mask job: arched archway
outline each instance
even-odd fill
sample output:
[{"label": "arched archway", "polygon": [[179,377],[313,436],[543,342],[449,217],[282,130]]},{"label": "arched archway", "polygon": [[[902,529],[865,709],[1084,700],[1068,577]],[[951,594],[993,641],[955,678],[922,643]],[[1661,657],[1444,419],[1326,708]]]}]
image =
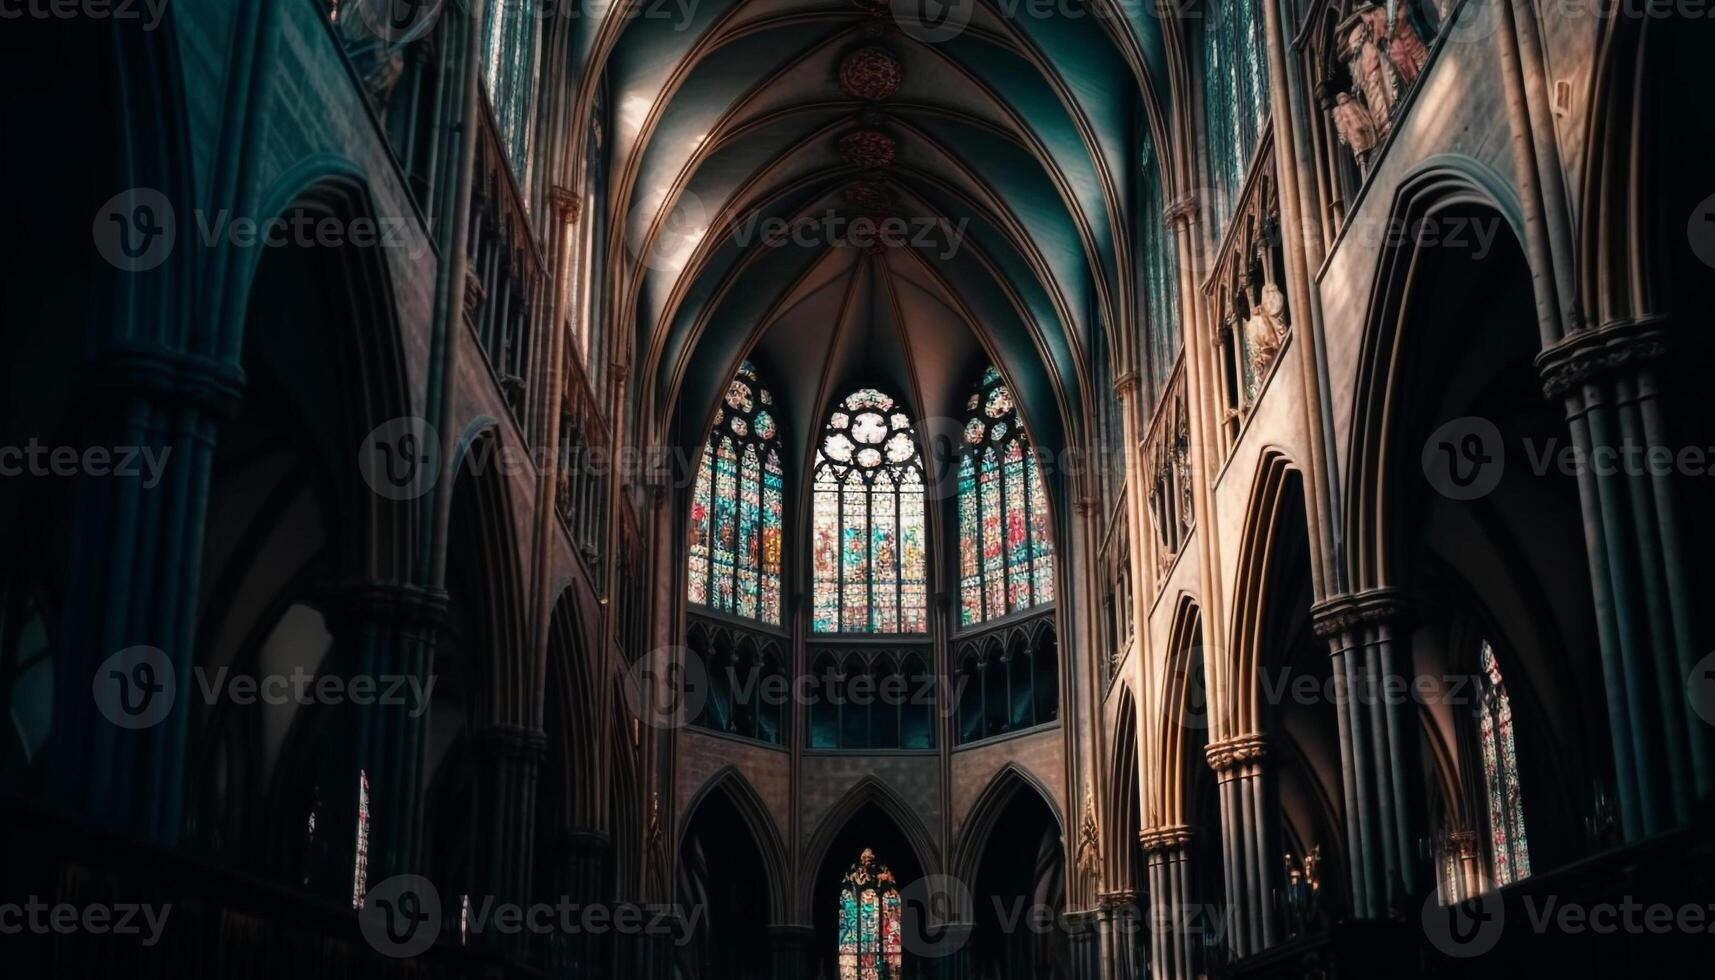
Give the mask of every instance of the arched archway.
[{"label": "arched archway", "polygon": [[961,833],[959,868],[968,870],[972,902],[972,929],[966,955],[975,975],[1010,980],[1034,980],[1070,976],[1072,956],[1070,929],[1065,927],[1067,860],[1061,818],[1036,781],[1014,766],[998,774],[973,809]]},{"label": "arched archway", "polygon": [[703,912],[693,924],[684,964],[692,980],[762,980],[770,975],[767,957],[758,954],[770,946],[769,926],[780,921],[785,904],[785,853],[771,815],[749,783],[730,767],[711,779],[691,802],[679,847],[679,894],[684,907]]}]

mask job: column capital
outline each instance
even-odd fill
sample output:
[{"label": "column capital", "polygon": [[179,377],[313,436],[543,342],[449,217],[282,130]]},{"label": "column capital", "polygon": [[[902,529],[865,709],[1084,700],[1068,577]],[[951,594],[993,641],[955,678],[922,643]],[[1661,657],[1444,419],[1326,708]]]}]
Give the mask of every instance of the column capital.
[{"label": "column capital", "polygon": [[553,185],[549,192],[549,202],[562,221],[568,224],[576,223],[580,217],[582,200],[575,192],[568,188],[560,185]]},{"label": "column capital", "polygon": [[1113,384],[1114,390],[1117,396],[1123,399],[1137,391],[1139,387],[1139,375],[1134,371],[1128,370],[1115,377]]},{"label": "column capital", "polygon": [[448,609],[449,597],[446,591],[403,582],[382,580],[352,580],[328,585],[323,590],[323,598],[332,614],[400,626],[434,628],[443,623]]},{"label": "column capital", "polygon": [[1211,768],[1218,773],[1246,764],[1259,762],[1267,757],[1269,749],[1267,736],[1257,733],[1250,733],[1210,743],[1205,750],[1206,757]]},{"label": "column capital", "polygon": [[493,756],[531,761],[540,759],[546,752],[546,737],[541,731],[511,725],[497,724],[477,729],[473,735],[479,748]]},{"label": "column capital", "polygon": [[172,349],[165,346],[149,344],[115,346],[97,353],[91,363],[91,374],[96,388],[132,392],[167,403],[189,405],[218,418],[229,418],[236,414],[246,378],[240,365],[216,358]]},{"label": "column capital", "polygon": [[1665,316],[1647,316],[1610,321],[1592,329],[1575,330],[1537,356],[1535,363],[1545,397],[1552,399],[1567,397],[1583,385],[1597,382],[1637,370],[1644,365],[1665,359],[1670,351]]},{"label": "column capital", "polygon": [[1172,825],[1146,829],[1139,832],[1139,842],[1145,853],[1154,853],[1175,850],[1182,850],[1189,846],[1192,832],[1188,825]]},{"label": "column capital", "polygon": [[1392,588],[1382,588],[1331,597],[1313,605],[1311,609],[1314,632],[1323,639],[1332,638],[1364,626],[1377,625],[1403,626],[1409,619],[1413,607],[1403,591]]},{"label": "column capital", "polygon": [[1183,223],[1188,226],[1195,222],[1199,208],[1198,199],[1194,194],[1188,194],[1173,201],[1163,209],[1162,216],[1164,224],[1171,228],[1175,225]]},{"label": "column capital", "polygon": [[1138,894],[1136,890],[1128,888],[1121,888],[1102,892],[1097,895],[1098,909],[1105,910],[1126,909],[1136,907],[1138,900]]}]

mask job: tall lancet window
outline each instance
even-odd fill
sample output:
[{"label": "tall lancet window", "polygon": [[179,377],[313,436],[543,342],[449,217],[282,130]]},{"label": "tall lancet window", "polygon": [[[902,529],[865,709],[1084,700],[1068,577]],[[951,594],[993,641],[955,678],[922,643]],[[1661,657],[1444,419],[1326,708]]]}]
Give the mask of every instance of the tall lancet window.
[{"label": "tall lancet window", "polygon": [[784,483],[779,424],[772,394],[760,384],[755,367],[746,360],[728,387],[706,443],[693,492],[691,541],[687,591],[689,602],[772,625],[781,625],[782,546]]},{"label": "tall lancet window", "polygon": [[1529,877],[1530,866],[1515,746],[1512,712],[1503,679],[1492,647],[1485,640],[1481,650],[1479,732],[1488,806],[1489,833],[1495,884],[1504,885]]},{"label": "tall lancet window", "polygon": [[1238,195],[1269,115],[1266,49],[1261,0],[1204,0],[1202,38],[1204,110],[1209,148],[1209,163],[1216,193],[1213,203],[1217,228],[1222,228],[1235,209]]},{"label": "tall lancet window", "polygon": [[1011,393],[997,369],[989,366],[968,398],[958,481],[961,588],[961,625],[968,626],[1030,608],[1054,599],[1054,570],[1048,505],[1036,458]]},{"label": "tall lancet window", "polygon": [[816,456],[813,510],[813,630],[820,633],[919,633],[927,631],[925,491],[919,446],[913,423],[894,398],[874,388],[862,388],[840,401],[829,415]]},{"label": "tall lancet window", "polygon": [[897,980],[902,976],[903,966],[901,935],[901,898],[893,874],[885,865],[879,864],[873,851],[866,848],[844,878],[840,893],[838,946],[839,980]]}]

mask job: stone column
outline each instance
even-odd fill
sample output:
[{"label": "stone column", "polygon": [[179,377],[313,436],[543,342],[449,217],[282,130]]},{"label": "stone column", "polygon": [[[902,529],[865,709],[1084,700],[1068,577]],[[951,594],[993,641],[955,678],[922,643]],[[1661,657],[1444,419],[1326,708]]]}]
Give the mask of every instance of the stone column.
[{"label": "stone column", "polygon": [[1066,913],[1065,917],[1068,927],[1068,951],[1072,980],[1107,980],[1102,974],[1102,964],[1099,910],[1091,909]]},{"label": "stone column", "polygon": [[[497,724],[474,732],[481,765],[476,851],[480,856],[475,868],[480,896],[505,904],[527,904],[532,898],[530,875],[534,862],[535,820],[538,773],[546,742],[541,731]],[[497,936],[501,950],[515,956],[523,952],[523,934]]]},{"label": "stone column", "polygon": [[1250,733],[1207,745],[1206,756],[1218,780],[1222,817],[1223,860],[1228,884],[1228,938],[1232,956],[1241,957],[1259,952],[1276,943],[1279,928],[1273,908],[1273,896],[1281,884],[1276,806],[1266,768],[1268,745],[1265,736]]},{"label": "stone column", "polygon": [[1139,935],[1143,925],[1139,920],[1138,894],[1128,888],[1101,893],[1095,915],[1100,947],[1100,959],[1104,980],[1133,980],[1145,976],[1145,961],[1139,945]]},{"label": "stone column", "polygon": [[236,412],[244,376],[236,364],[157,346],[109,349],[91,365],[88,374],[95,389],[93,420],[81,433],[89,444],[138,450],[138,463],[125,474],[83,475],[77,484],[72,547],[56,672],[50,792],[68,808],[146,841],[173,844],[180,834],[203,540],[217,423]]},{"label": "stone column", "polygon": [[815,933],[812,925],[772,925],[768,927],[772,967],[772,977],[776,980],[807,980],[810,975],[810,960]]},{"label": "stone column", "polygon": [[[327,591],[326,611],[333,642],[332,662],[351,678],[374,678],[378,695],[371,703],[350,705],[354,752],[353,787],[361,772],[367,781],[369,821],[366,879],[371,884],[396,874],[421,870],[423,764],[430,706],[414,703],[419,693],[427,691],[437,634],[447,610],[446,593],[398,582],[365,581],[342,584]],[[399,696],[387,696],[391,687]]]},{"label": "stone column", "polygon": [[1316,633],[1330,643],[1338,724],[1354,915],[1363,919],[1410,913],[1432,883],[1426,857],[1421,765],[1407,622],[1407,605],[1396,590],[1373,590],[1328,599],[1312,609]]},{"label": "stone column", "polygon": [[1545,396],[1563,402],[1573,446],[1581,460],[1578,479],[1614,751],[1622,830],[1629,841],[1688,823],[1696,800],[1711,794],[1710,729],[1695,714],[1686,688],[1701,654],[1696,636],[1701,591],[1693,587],[1685,548],[1689,535],[1677,473],[1680,458],[1669,429],[1658,366],[1669,353],[1667,326],[1658,318],[1638,318],[1572,332],[1537,358]]},{"label": "stone column", "polygon": [[1190,833],[1186,826],[1171,826],[1142,831],[1139,836],[1148,866],[1150,896],[1148,913],[1150,977],[1160,980],[1193,980],[1201,957],[1202,930],[1223,924],[1210,922],[1191,902],[1188,857]]},{"label": "stone column", "polygon": [[[549,868],[544,886],[534,889],[534,901],[563,902],[580,909],[607,901],[610,842],[606,834],[574,828],[560,832],[552,846],[552,854],[537,854],[537,866]],[[589,980],[610,975],[612,971],[602,954],[606,948],[601,937],[578,931],[553,934],[543,946],[542,959],[555,975],[576,980]]]}]

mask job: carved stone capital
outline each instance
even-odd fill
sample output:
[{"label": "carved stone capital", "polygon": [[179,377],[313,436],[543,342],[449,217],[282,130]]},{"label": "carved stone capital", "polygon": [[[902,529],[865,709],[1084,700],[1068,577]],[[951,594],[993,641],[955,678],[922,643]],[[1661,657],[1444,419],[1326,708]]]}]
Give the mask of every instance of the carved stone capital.
[{"label": "carved stone capital", "polygon": [[1169,229],[1178,224],[1183,223],[1188,226],[1196,222],[1199,207],[1197,199],[1194,195],[1188,194],[1168,204],[1163,210],[1163,222]]},{"label": "carved stone capital", "polygon": [[221,359],[152,345],[113,347],[98,354],[93,361],[91,375],[96,387],[137,393],[160,403],[193,407],[217,419],[226,419],[236,414],[246,376],[238,365]]},{"label": "carved stone capital", "polygon": [[430,629],[439,627],[444,621],[449,603],[446,591],[395,581],[353,581],[329,585],[321,591],[330,616],[395,626]]},{"label": "carved stone capital", "polygon": [[1138,893],[1133,889],[1117,889],[1102,892],[1097,896],[1098,908],[1105,910],[1123,910],[1135,908],[1138,903]]},{"label": "carved stone capital", "polygon": [[1122,399],[1127,397],[1139,389],[1139,378],[1136,372],[1128,370],[1116,377],[1113,384],[1116,395]]},{"label": "carved stone capital", "polygon": [[1268,755],[1268,743],[1266,735],[1252,733],[1238,736],[1209,744],[1206,748],[1206,757],[1211,768],[1218,773],[1246,764],[1263,761]]},{"label": "carved stone capital", "polygon": [[1192,832],[1188,826],[1180,825],[1162,827],[1146,829],[1139,832],[1139,842],[1145,853],[1155,853],[1168,851],[1183,850],[1189,846]]},{"label": "carved stone capital", "polygon": [[491,758],[500,758],[524,761],[538,761],[546,752],[546,737],[541,731],[510,725],[491,725],[474,731],[475,743]]},{"label": "carved stone capital", "polygon": [[1567,397],[1581,386],[1639,370],[1642,366],[1664,360],[1670,351],[1664,317],[1650,317],[1611,321],[1597,328],[1574,331],[1535,358],[1544,396],[1551,399]]},{"label": "carved stone capital", "polygon": [[562,221],[569,224],[577,222],[581,213],[582,198],[570,189],[559,185],[554,185],[549,192],[550,203]]},{"label": "carved stone capital", "polygon": [[1325,639],[1333,638],[1365,626],[1376,625],[1390,625],[1398,628],[1408,624],[1412,605],[1399,589],[1379,589],[1333,597],[1312,606],[1311,612],[1316,635]]}]

